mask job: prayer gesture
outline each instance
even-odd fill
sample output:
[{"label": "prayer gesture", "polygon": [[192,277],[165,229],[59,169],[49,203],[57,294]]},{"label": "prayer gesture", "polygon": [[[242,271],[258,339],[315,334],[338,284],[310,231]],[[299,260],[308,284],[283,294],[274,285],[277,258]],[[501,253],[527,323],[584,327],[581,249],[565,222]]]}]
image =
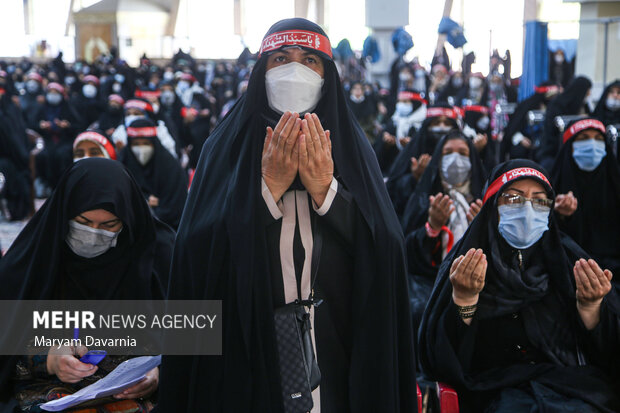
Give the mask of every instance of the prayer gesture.
[{"label": "prayer gesture", "polygon": [[333,177],[334,166],[332,156],[332,147],[330,137],[330,131],[324,131],[317,114],[306,114],[301,122],[301,134],[296,146],[295,151],[299,156],[299,173],[302,183],[314,201],[319,207],[323,204]]},{"label": "prayer gesture", "polygon": [[298,172],[298,154],[295,150],[301,127],[301,121],[297,113],[291,113],[287,111],[283,115],[274,129],[267,127],[267,131],[263,149],[261,166],[262,172],[262,176],[275,201],[278,202],[283,195],[293,182]]},{"label": "prayer gesture", "polygon": [[417,159],[414,157],[411,158],[411,164],[410,168],[411,172],[416,180],[419,180],[429,163],[432,157],[428,154],[423,154]]},{"label": "prayer gesture", "polygon": [[612,275],[611,271],[607,270],[602,270],[594,260],[589,260],[581,259],[576,262],[573,270],[577,288],[576,296],[580,305],[584,307],[599,306],[605,296],[610,292]]},{"label": "prayer gesture", "polygon": [[573,194],[571,190],[566,194],[561,194],[557,195],[555,201],[554,210],[559,214],[567,217],[572,215],[576,211],[578,204],[577,198]]},{"label": "prayer gesture", "polygon": [[480,291],[484,288],[487,265],[486,256],[481,249],[475,249],[471,248],[467,253],[456,258],[453,262],[450,271],[450,280],[453,287],[453,300],[456,305],[463,306],[473,305],[477,303]]},{"label": "prayer gesture", "polygon": [[434,230],[440,230],[447,222],[452,212],[454,212],[455,208],[449,195],[444,195],[440,192],[434,196],[429,196],[430,205],[428,215],[428,222]]},{"label": "prayer gesture", "polygon": [[483,205],[483,204],[482,200],[478,199],[476,201],[470,204],[470,206],[469,210],[466,215],[467,217],[468,222],[471,223],[476,216],[480,211]]},{"label": "prayer gesture", "polygon": [[588,260],[580,259],[575,264],[573,271],[575,277],[576,285],[577,308],[581,318],[586,328],[591,329],[597,325],[600,319],[600,306],[603,299],[611,290],[611,285],[612,273],[608,270],[603,271],[595,261],[591,259]]}]

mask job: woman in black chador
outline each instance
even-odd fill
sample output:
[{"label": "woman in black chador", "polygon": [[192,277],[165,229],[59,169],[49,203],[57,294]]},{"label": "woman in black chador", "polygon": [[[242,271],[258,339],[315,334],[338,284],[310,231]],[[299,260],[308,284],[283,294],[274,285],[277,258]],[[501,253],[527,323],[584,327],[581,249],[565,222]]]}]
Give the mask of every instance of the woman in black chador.
[{"label": "woman in black chador", "polygon": [[[75,162],[61,178],[53,194],[27,224],[0,262],[0,300],[162,300],[166,295],[174,232],[152,216],[139,188],[127,169],[119,162],[107,159],[89,158]],[[110,355],[96,367],[79,361],[74,355],[63,354],[59,347],[58,352],[51,350],[44,356],[0,356],[0,411],[4,411],[6,400],[18,401],[22,411],[39,411],[38,405],[62,394],[69,394],[95,382],[117,367],[127,357]],[[150,402],[141,399],[149,399],[157,388],[158,370],[154,369],[147,374],[147,379],[126,390],[126,394],[118,394],[118,398],[125,399],[124,408],[144,412]],[[106,400],[96,409],[102,412],[118,411],[119,406]],[[87,349],[81,346],[77,351],[81,356]],[[3,317],[14,317],[11,313]]]},{"label": "woman in black chador", "polygon": [[[587,118],[570,123],[563,135],[563,143],[552,171],[552,182],[558,194],[572,194],[571,198],[576,198],[575,207],[560,213],[559,220],[559,228],[573,239],[600,264],[608,268],[615,274],[620,274],[620,195],[620,173],[611,148],[605,141],[605,127],[602,122],[592,118]],[[619,277],[613,281],[618,286]]]},{"label": "woman in black chador", "polygon": [[574,241],[560,233],[552,211],[554,194],[549,177],[539,165],[529,160],[514,160],[498,165],[491,173],[484,196],[484,205],[461,240],[442,263],[435,286],[422,320],[419,337],[419,354],[423,372],[431,379],[447,382],[457,389],[462,412],[617,412],[620,408],[617,384],[620,309],[615,291],[611,286],[612,273],[592,260]]},{"label": "woman in black chador", "polygon": [[348,108],[332,56],[328,37],[318,25],[303,19],[287,19],[273,25],[263,40],[260,54],[249,81],[247,94],[242,97],[205,143],[181,221],[171,271],[170,298],[223,300],[223,354],[219,356],[185,357],[163,357],[158,411],[261,412],[284,412],[280,369],[287,363],[281,358],[274,325],[274,310],[301,298],[305,301],[314,290],[314,303],[322,302],[311,310],[312,330],[322,380],[312,394],[309,410],[327,412],[416,412],[415,367],[407,291],[403,237],[382,180],[381,172],[370,144]]}]

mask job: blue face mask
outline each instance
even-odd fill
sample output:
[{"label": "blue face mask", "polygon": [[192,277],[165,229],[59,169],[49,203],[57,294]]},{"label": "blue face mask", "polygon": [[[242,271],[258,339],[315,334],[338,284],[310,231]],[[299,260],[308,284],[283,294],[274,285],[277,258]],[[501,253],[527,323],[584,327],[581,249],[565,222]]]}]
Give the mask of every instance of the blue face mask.
[{"label": "blue face mask", "polygon": [[601,140],[590,139],[586,140],[573,142],[573,157],[579,168],[585,171],[592,171],[598,167],[603,159],[606,155],[605,143]]},{"label": "blue face mask", "polygon": [[405,117],[410,115],[413,111],[413,107],[412,103],[408,102],[398,102],[396,105],[395,112],[396,112],[398,116]]},{"label": "blue face mask", "polygon": [[502,205],[498,206],[500,221],[497,229],[508,244],[517,249],[524,249],[528,248],[537,242],[548,229],[549,211],[538,211],[533,208],[531,201],[527,201],[521,205]]}]

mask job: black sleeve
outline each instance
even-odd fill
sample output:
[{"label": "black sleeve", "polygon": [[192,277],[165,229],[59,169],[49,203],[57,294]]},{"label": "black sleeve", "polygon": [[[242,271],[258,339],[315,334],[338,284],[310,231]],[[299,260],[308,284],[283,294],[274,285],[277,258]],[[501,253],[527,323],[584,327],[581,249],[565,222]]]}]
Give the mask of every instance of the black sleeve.
[{"label": "black sleeve", "polygon": [[434,238],[429,237],[424,226],[409,233],[406,237],[406,244],[409,273],[429,277],[435,278],[440,264],[442,260],[441,235]]},{"label": "black sleeve", "polygon": [[478,324],[475,314],[470,325],[467,325],[459,314],[455,303],[451,300],[442,317],[446,335],[460,363],[463,372],[467,372],[471,370],[471,360],[472,362],[475,346],[475,340],[478,329]]},{"label": "black sleeve", "polygon": [[355,227],[358,211],[358,209],[354,202],[352,195],[343,186],[339,181],[337,193],[329,209],[324,215],[318,217],[323,221],[340,236],[347,246],[354,246]]}]

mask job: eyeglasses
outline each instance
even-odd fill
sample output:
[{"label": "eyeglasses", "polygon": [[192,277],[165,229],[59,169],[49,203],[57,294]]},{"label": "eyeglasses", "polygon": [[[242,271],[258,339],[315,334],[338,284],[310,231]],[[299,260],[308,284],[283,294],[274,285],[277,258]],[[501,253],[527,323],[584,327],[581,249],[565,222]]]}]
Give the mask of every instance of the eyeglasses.
[{"label": "eyeglasses", "polygon": [[554,202],[552,199],[542,198],[529,198],[516,194],[502,193],[500,196],[504,199],[506,204],[509,205],[521,206],[525,204],[526,201],[531,201],[532,206],[535,210],[548,212],[551,208]]}]

